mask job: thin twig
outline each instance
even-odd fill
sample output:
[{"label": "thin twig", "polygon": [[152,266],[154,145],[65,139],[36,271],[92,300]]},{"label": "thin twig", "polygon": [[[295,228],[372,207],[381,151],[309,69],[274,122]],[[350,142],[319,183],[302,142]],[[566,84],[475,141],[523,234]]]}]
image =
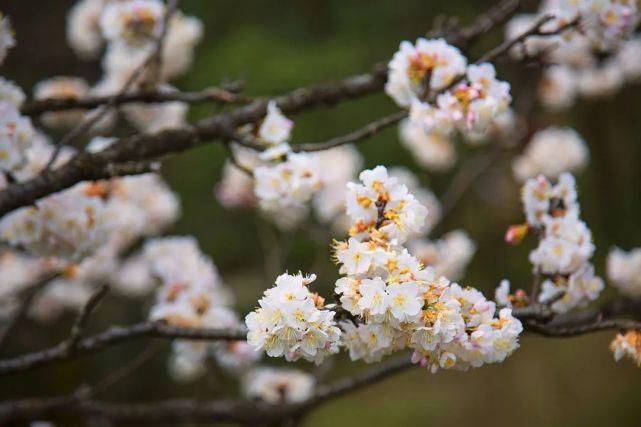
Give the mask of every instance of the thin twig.
[{"label": "thin twig", "polygon": [[19,304],[16,310],[9,319],[0,333],[0,348],[2,346],[13,331],[20,323],[24,319],[32,305],[32,304],[41,291],[43,291],[47,285],[52,280],[59,276],[59,272],[47,274],[27,289],[22,296]]},{"label": "thin twig", "polygon": [[135,357],[125,365],[107,375],[95,385],[89,387],[86,392],[87,397],[96,395],[111,387],[115,384],[130,376],[132,374],[157,354],[160,349],[162,348],[161,343],[157,342],[149,345]]},{"label": "thin twig", "polygon": [[97,289],[90,297],[82,308],[75,321],[71,329],[69,338],[66,343],[67,351],[70,355],[75,351],[81,338],[89,318],[94,311],[109,291],[109,285],[105,284]]},{"label": "thin twig", "polygon": [[441,198],[441,216],[446,217],[453,209],[468,189],[478,178],[482,174],[496,161],[498,154],[495,149],[492,153],[479,154],[465,162],[451,181],[448,187]]},{"label": "thin twig", "polygon": [[373,136],[385,129],[399,122],[408,115],[406,111],[399,111],[369,123],[363,127],[359,129],[342,136],[336,137],[323,142],[315,143],[303,143],[295,145],[291,148],[296,152],[311,152],[327,150],[333,148],[344,145],[357,142]]}]

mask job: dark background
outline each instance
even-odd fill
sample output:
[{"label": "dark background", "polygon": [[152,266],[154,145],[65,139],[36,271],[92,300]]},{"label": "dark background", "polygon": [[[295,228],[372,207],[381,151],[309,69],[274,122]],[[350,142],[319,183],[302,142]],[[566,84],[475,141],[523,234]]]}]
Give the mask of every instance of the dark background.
[{"label": "dark background", "polygon": [[[412,371],[325,406],[311,417],[309,425],[385,425],[572,426],[641,426],[641,371],[629,362],[615,364],[607,347],[614,333],[606,332],[597,335],[561,340],[523,335],[521,348],[502,365],[488,366],[467,373]],[[219,83],[223,79],[246,78],[248,95],[276,95],[302,85],[366,71],[373,63],[390,57],[402,39],[412,40],[428,31],[437,15],[459,16],[466,23],[493,2],[474,0],[455,0],[447,2],[406,1],[231,1],[183,0],[180,9],[203,20],[206,31],[191,72],[175,83],[180,88],[196,90]],[[171,233],[196,235],[238,297],[237,306],[242,314],[252,309],[261,293],[282,270],[316,272],[325,296],[329,296],[337,273],[328,256],[331,233],[302,231],[283,235],[251,212],[225,211],[212,196],[212,187],[219,178],[226,153],[216,142],[166,160],[163,173],[181,198],[184,214]],[[604,259],[612,244],[628,249],[641,245],[641,164],[641,89],[629,85],[614,98],[598,102],[581,101],[571,112],[553,116],[535,109],[529,118],[537,126],[556,123],[575,127],[590,144],[591,166],[578,178],[583,217],[592,229],[597,250],[594,260],[598,272],[604,276]],[[533,241],[513,249],[502,242],[506,226],[523,221],[516,184],[511,177],[509,157],[503,156],[494,167],[476,180],[454,211],[446,218],[435,234],[464,227],[479,247],[462,283],[480,288],[489,296],[502,277],[525,287],[532,280],[527,256]],[[55,75],[80,75],[94,83],[100,76],[99,62],[83,62],[75,57],[65,42],[65,14],[72,1],[0,0],[0,10],[11,16],[19,46],[12,50],[0,73],[22,85],[28,94],[36,81]],[[153,344],[134,342],[71,362],[1,379],[0,398],[56,395],[71,392],[83,382],[94,383]],[[194,384],[176,385],[168,376],[165,367],[170,344],[159,342],[160,349],[150,361],[127,378],[101,393],[98,398],[131,402],[180,397],[209,399],[237,394],[235,383],[213,367],[205,378]],[[353,130],[397,107],[381,93],[368,98],[295,116],[294,142],[318,141]],[[412,167],[424,184],[441,195],[454,173],[429,174],[417,167],[408,153],[399,146],[396,129],[391,129],[359,145],[369,167],[380,164]],[[68,315],[55,325],[25,324],[3,355],[51,345],[66,336],[73,315]],[[92,330],[143,319],[150,302],[126,300],[110,295],[92,320]],[[501,62],[500,75],[510,80],[516,91],[533,84],[519,67]],[[476,45],[470,55],[472,59],[501,40],[500,29]],[[349,364],[343,355],[334,375],[364,369],[363,363]],[[481,149],[458,145],[459,166]],[[192,108],[191,120],[213,113],[215,106]],[[610,288],[601,296],[604,300],[615,295]]]}]

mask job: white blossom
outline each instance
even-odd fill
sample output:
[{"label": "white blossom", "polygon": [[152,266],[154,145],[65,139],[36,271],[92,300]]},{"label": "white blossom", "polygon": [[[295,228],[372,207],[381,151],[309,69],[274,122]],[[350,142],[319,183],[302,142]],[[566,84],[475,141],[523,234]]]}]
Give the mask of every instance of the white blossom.
[{"label": "white blossom", "polygon": [[20,109],[25,100],[26,96],[23,90],[15,83],[3,77],[0,77],[0,101],[6,102],[12,105],[17,109]]},{"label": "white blossom", "polygon": [[517,178],[522,181],[541,175],[554,179],[564,172],[579,172],[584,169],[588,161],[589,153],[586,143],[576,131],[570,128],[549,127],[537,132],[532,138],[522,155],[518,156],[513,162],[513,171]]},{"label": "white blossom", "polygon": [[449,136],[438,131],[427,131],[421,122],[410,118],[403,121],[400,125],[400,141],[411,153],[419,165],[431,171],[439,172],[449,170],[455,164],[457,157],[453,142]]},{"label": "white blossom", "polygon": [[298,370],[288,369],[278,369],[265,367],[261,367],[250,371],[245,374],[242,379],[242,386],[244,395],[250,399],[257,399],[270,404],[292,404],[304,402],[312,396],[316,382],[313,376]]},{"label": "white blossom", "polygon": [[628,252],[616,247],[610,250],[607,259],[607,274],[611,283],[622,295],[634,298],[641,297],[641,248],[636,248]]},{"label": "white blossom", "polygon": [[408,246],[413,255],[417,257],[424,266],[428,266],[433,267],[437,276],[444,276],[456,280],[460,280],[463,276],[466,268],[473,256],[476,250],[476,245],[463,230],[457,230],[445,234],[440,240],[434,241],[430,241],[426,239],[419,239],[411,241]]},{"label": "white blossom", "polygon": [[[399,50],[394,55],[388,66],[389,70],[388,80],[385,87],[386,93],[393,98],[400,107],[409,107],[413,99],[422,98],[423,86],[427,84],[427,90],[438,90],[444,88],[453,82],[455,78],[465,73],[467,61],[457,48],[450,45],[443,39],[430,39],[419,38],[414,45],[407,41],[401,42]],[[429,76],[429,82],[423,81]]]},{"label": "white blossom", "polygon": [[262,122],[258,130],[258,135],[260,139],[269,145],[277,145],[289,141],[293,126],[293,122],[283,115],[274,100],[268,102],[267,113]]},{"label": "white blossom", "polygon": [[98,55],[103,43],[103,40],[99,24],[101,15],[108,0],[78,0],[71,8],[68,13],[66,30],[67,40],[69,44],[77,55],[84,59],[91,59]]},{"label": "white blossom", "polygon": [[133,48],[142,46],[156,39],[160,35],[165,9],[164,4],[157,0],[132,0],[123,2],[119,1],[109,2],[100,16],[100,27],[104,38],[111,42],[121,43]]},{"label": "white blossom", "polygon": [[538,91],[539,97],[544,106],[553,110],[564,110],[572,106],[575,102],[578,90],[577,83],[578,77],[577,73],[567,66],[563,65],[553,65],[546,68],[539,84]]}]

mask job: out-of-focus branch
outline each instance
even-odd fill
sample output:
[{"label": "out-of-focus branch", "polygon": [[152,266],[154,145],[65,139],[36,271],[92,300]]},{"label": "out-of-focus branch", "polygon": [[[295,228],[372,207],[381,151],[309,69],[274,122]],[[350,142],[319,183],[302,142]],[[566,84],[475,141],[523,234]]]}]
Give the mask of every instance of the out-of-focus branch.
[{"label": "out-of-focus branch", "polygon": [[294,417],[299,417],[318,408],[323,404],[399,373],[413,366],[406,355],[381,364],[357,375],[340,379],[319,388],[311,398],[301,404],[289,405],[268,405],[263,403],[238,400],[221,400],[210,402],[199,402],[195,400],[169,400],[150,403],[131,404],[103,402],[84,398],[82,394],[44,399],[25,399],[0,403],[0,423],[42,419],[55,420],[59,418],[98,416],[113,422],[140,422],[167,423],[171,424],[201,422],[214,423],[221,422],[243,424],[270,424]]},{"label": "out-of-focus branch", "polygon": [[479,16],[472,25],[462,28],[447,28],[444,35],[450,43],[462,46],[468,45],[503,24],[523,6],[524,0],[502,0]]},{"label": "out-of-focus branch", "polygon": [[498,156],[498,149],[488,153],[478,154],[471,158],[462,165],[459,170],[453,178],[441,198],[441,216],[445,217],[451,212],[468,189],[477,179],[481,175],[490,168],[490,167],[496,160]]},{"label": "out-of-focus branch", "polygon": [[126,326],[114,326],[101,333],[77,340],[73,353],[68,351],[69,345],[67,339],[53,347],[5,359],[0,359],[0,376],[32,369],[36,367],[70,359],[81,354],[92,353],[131,340],[145,338],[180,339],[216,341],[216,340],[229,341],[242,340],[246,339],[246,331],[241,329],[237,330],[223,330],[199,328],[178,327],[159,322],[144,322]]},{"label": "out-of-focus branch", "polygon": [[408,115],[406,111],[399,111],[369,123],[363,127],[359,129],[342,136],[336,137],[323,142],[315,143],[304,143],[295,145],[291,148],[296,152],[310,152],[321,151],[352,143],[358,142],[373,136],[385,129],[397,123]]},{"label": "out-of-focus branch", "polygon": [[70,335],[66,343],[67,351],[69,356],[76,351],[79,342],[89,319],[91,315],[109,291],[109,285],[102,285],[97,291],[92,294],[84,306],[83,306],[74,323],[71,330]]},{"label": "out-of-focus branch", "polygon": [[58,277],[59,273],[50,273],[39,279],[36,283],[31,285],[27,290],[23,292],[23,295],[19,296],[20,300],[15,312],[5,323],[4,327],[0,333],[0,348],[3,344],[22,320],[24,319],[37,296],[47,285],[50,281]]},{"label": "out-of-focus branch", "polygon": [[[38,199],[69,187],[83,180],[97,180],[109,177],[107,164],[146,160],[182,151],[200,145],[205,141],[216,139],[230,139],[234,129],[243,124],[254,123],[266,114],[267,100],[263,99],[230,111],[220,113],[191,126],[149,134],[140,134],[120,139],[107,149],[97,153],[80,153],[67,163],[59,168],[46,171],[27,181],[12,184],[0,193],[0,216],[14,209],[34,203]],[[386,67],[382,65],[376,67],[369,73],[352,77],[339,81],[300,88],[276,99],[279,106],[285,113],[292,113],[322,105],[327,105],[372,94],[381,89],[386,79]]]},{"label": "out-of-focus branch", "polygon": [[153,90],[123,93],[114,96],[92,96],[80,98],[53,98],[29,101],[22,108],[22,114],[30,116],[37,116],[44,113],[78,109],[92,109],[108,103],[112,100],[113,106],[118,106],[133,103],[150,103],[181,102],[191,104],[198,104],[212,102],[226,104],[240,104],[250,102],[251,98],[236,93],[242,86],[244,82],[240,81],[229,85],[203,89],[202,91],[188,92],[176,90],[166,91]]},{"label": "out-of-focus branch", "polygon": [[610,330],[637,330],[641,331],[641,322],[630,319],[606,319],[584,324],[580,324],[567,326],[559,325],[558,326],[552,325],[542,324],[535,321],[525,321],[524,326],[525,330],[548,337],[556,337],[563,338],[583,335],[595,332]]},{"label": "out-of-focus branch", "polygon": [[327,385],[319,387],[315,395],[307,405],[313,406],[320,404],[360,389],[374,383],[378,382],[417,365],[412,364],[409,354],[405,354],[404,356],[400,356],[380,364],[360,374],[353,376],[339,379]]}]

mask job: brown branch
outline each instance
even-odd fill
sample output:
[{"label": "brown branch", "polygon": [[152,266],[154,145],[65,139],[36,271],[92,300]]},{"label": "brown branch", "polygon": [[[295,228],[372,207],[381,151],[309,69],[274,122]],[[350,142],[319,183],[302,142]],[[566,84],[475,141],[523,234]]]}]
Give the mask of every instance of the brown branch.
[{"label": "brown branch", "polygon": [[0,403],[0,424],[24,420],[96,416],[115,422],[151,422],[158,423],[223,422],[243,424],[262,424],[276,422],[293,417],[299,417],[334,399],[359,390],[368,385],[378,382],[413,366],[408,355],[388,361],[357,375],[340,379],[324,386],[320,386],[314,396],[301,404],[287,405],[269,405],[259,402],[251,402],[239,400],[222,400],[210,402],[201,402],[185,399],[136,404],[110,403],[87,399],[81,393],[69,396],[41,399],[24,399]]},{"label": "brown branch", "polygon": [[53,347],[17,356],[12,358],[0,359],[0,376],[31,369],[41,366],[70,359],[78,355],[96,352],[101,350],[124,342],[142,338],[180,339],[214,341],[219,340],[226,341],[245,340],[246,336],[246,330],[223,330],[199,328],[178,327],[159,322],[143,322],[127,326],[114,326],[100,333],[78,340],[72,353],[68,352],[68,341],[64,341]]},{"label": "brown branch", "polygon": [[233,87],[242,87],[243,82],[239,81],[228,86],[207,88],[201,91],[192,92],[178,91],[180,90],[164,91],[152,90],[123,93],[113,96],[91,96],[80,98],[52,98],[30,101],[21,108],[22,115],[36,116],[49,112],[53,112],[78,109],[94,109],[111,101],[115,107],[131,103],[150,103],[181,102],[191,104],[198,104],[212,102],[228,104],[238,104],[250,102],[251,98],[235,93],[238,89]]},{"label": "brown branch", "polygon": [[320,404],[360,389],[369,385],[380,381],[417,365],[411,363],[410,355],[406,354],[403,356],[399,356],[370,369],[363,373],[352,377],[347,377],[336,380],[328,385],[319,387],[314,397],[306,405],[315,407]]},{"label": "brown branch", "polygon": [[[140,134],[120,139],[107,149],[97,153],[80,153],[63,166],[43,173],[27,181],[10,185],[0,193],[0,216],[14,209],[32,204],[40,198],[65,189],[81,181],[103,179],[109,177],[106,166],[111,163],[146,160],[188,149],[213,139],[228,139],[233,130],[241,125],[258,121],[266,112],[267,100],[262,99],[242,107],[215,115],[192,126],[186,126],[180,129],[167,130],[152,134]],[[321,105],[329,105],[375,93],[383,87],[386,77],[386,69],[384,65],[378,65],[369,73],[355,76],[339,81],[300,88],[276,99],[280,108],[286,113],[293,113]]]},{"label": "brown branch", "polygon": [[89,318],[94,311],[109,291],[109,286],[105,284],[96,290],[90,297],[82,308],[75,321],[71,329],[70,336],[65,344],[67,348],[68,356],[75,352],[76,349],[81,338]]},{"label": "brown branch", "polygon": [[291,148],[296,152],[310,152],[321,151],[348,144],[357,142],[373,136],[385,129],[399,122],[408,115],[406,111],[399,111],[369,123],[363,127],[359,129],[342,136],[336,137],[323,142],[315,143],[303,143],[295,145]]},{"label": "brown branch", "polygon": [[596,332],[611,330],[637,330],[641,331],[641,322],[636,320],[628,319],[606,319],[590,323],[566,326],[559,325],[559,326],[543,324],[531,320],[524,323],[525,330],[531,332],[548,337],[555,337],[562,338],[578,336]]},{"label": "brown branch", "polygon": [[524,0],[502,0],[479,16],[472,25],[461,29],[450,29],[444,34],[448,42],[461,46],[466,46],[505,23],[523,6]]}]

